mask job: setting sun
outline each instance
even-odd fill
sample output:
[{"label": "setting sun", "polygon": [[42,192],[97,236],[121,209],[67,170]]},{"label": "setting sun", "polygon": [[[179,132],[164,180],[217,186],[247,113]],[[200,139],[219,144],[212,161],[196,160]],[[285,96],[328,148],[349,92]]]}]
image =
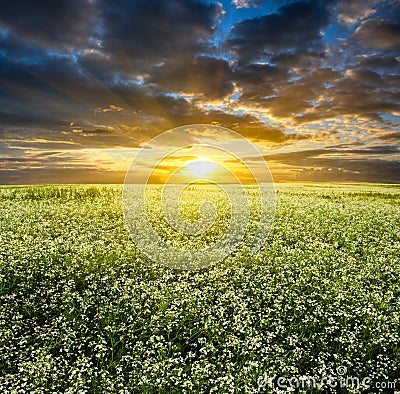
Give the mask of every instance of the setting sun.
[{"label": "setting sun", "polygon": [[192,175],[193,175],[198,178],[205,178],[214,172],[218,171],[219,165],[211,161],[207,158],[198,158],[200,159],[193,160],[188,162],[184,167],[188,169]]}]

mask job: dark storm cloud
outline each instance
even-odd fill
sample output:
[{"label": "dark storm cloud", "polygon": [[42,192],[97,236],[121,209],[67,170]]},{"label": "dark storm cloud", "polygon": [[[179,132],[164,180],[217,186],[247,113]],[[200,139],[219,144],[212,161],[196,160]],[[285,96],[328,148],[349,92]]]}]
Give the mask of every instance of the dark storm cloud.
[{"label": "dark storm cloud", "polygon": [[374,139],[381,140],[390,141],[394,141],[392,142],[399,141],[400,143],[400,131],[395,131],[391,132],[386,132],[378,133],[374,135]]},{"label": "dark storm cloud", "polygon": [[[199,54],[210,49],[210,40],[215,30],[217,20],[221,15],[221,5],[217,3],[206,4],[195,0],[174,0],[170,1],[154,0],[148,1],[141,0],[135,1],[122,1],[115,3],[104,1],[97,2],[102,23],[101,44],[98,48],[80,52],[79,61],[81,65],[107,85],[123,85],[123,81],[135,79],[139,83],[151,86],[156,100],[161,91],[202,95],[206,97],[222,97],[232,91],[233,85],[229,78],[229,65],[223,60]],[[123,96],[132,96],[135,92],[131,92]]]},{"label": "dark storm cloud", "polygon": [[98,0],[97,4],[99,8],[102,22],[102,28],[101,47],[105,53],[118,58],[121,62],[121,67],[136,67],[147,69],[152,62],[160,62],[186,54],[194,55],[207,46],[206,40],[211,38],[216,20],[220,16],[221,9],[218,3],[206,4],[200,1],[192,0],[141,0],[133,1],[123,0],[116,2],[112,2],[104,0]]},{"label": "dark storm cloud", "polygon": [[11,34],[16,36],[26,41],[32,42],[39,45],[57,49],[61,49],[72,48],[88,42],[94,26],[95,14],[94,2],[87,0],[42,0],[38,1],[32,0],[20,0],[16,1],[6,0],[0,3],[0,28],[9,30]]},{"label": "dark storm cloud", "polygon": [[232,78],[240,89],[241,93],[240,101],[244,104],[262,108],[268,108],[274,116],[290,116],[312,105],[311,100],[323,93],[324,85],[339,77],[338,73],[327,68],[321,68],[321,63],[326,56],[322,53],[301,50],[297,52],[279,54],[271,58],[271,64],[250,64],[242,65],[236,68]]},{"label": "dark storm cloud", "polygon": [[379,74],[375,72],[358,67],[353,70],[348,70],[344,76],[334,84],[327,94],[331,99],[330,105],[332,109],[332,114],[339,115],[349,115],[364,116],[371,119],[379,119],[380,114],[387,113],[391,114],[400,110],[399,90],[400,86],[400,79],[399,75],[391,74]]},{"label": "dark storm cloud", "polygon": [[317,166],[322,164],[325,162],[330,162],[332,167],[343,167],[347,161],[359,160],[361,156],[365,160],[369,159],[371,155],[376,156],[395,155],[400,153],[400,146],[396,145],[385,145],[381,146],[377,145],[363,148],[349,147],[345,145],[341,147],[330,147],[292,152],[273,154],[265,156],[264,158],[269,161],[273,161],[291,165],[296,164],[303,166]]},{"label": "dark storm cloud", "polygon": [[359,57],[359,66],[375,70],[378,70],[382,72],[393,72],[399,70],[400,66],[400,60],[397,56],[393,55],[379,55],[374,54],[370,55],[364,55]]},{"label": "dark storm cloud", "polygon": [[[206,110],[199,108],[192,102],[185,99],[154,91],[145,86],[122,82],[113,86],[112,90],[97,83],[78,69],[76,64],[68,59],[47,57],[45,63],[15,70],[14,63],[5,68],[4,80],[10,85],[13,95],[7,95],[7,113],[3,113],[3,125],[12,128],[24,126],[31,129],[28,133],[15,132],[0,137],[4,143],[11,139],[26,147],[33,142],[22,144],[23,139],[47,139],[51,141],[47,146],[45,141],[33,143],[36,148],[52,148],[59,147],[63,140],[68,141],[70,150],[88,147],[107,148],[138,146],[138,140],[145,140],[164,130],[181,125],[196,123],[216,123],[226,127],[232,128],[249,137],[274,142],[283,142],[300,139],[300,135],[288,134],[281,130],[267,127],[254,116],[229,114],[221,110]],[[112,96],[110,92],[118,98],[118,102],[112,101]],[[85,119],[85,121],[70,121],[77,118]],[[118,111],[110,111],[110,108],[118,108]],[[42,89],[44,81],[46,89]],[[32,127],[39,128],[35,132]],[[215,71],[211,69],[210,76]]]},{"label": "dark storm cloud", "polygon": [[66,123],[66,121],[71,115],[71,111],[81,111],[79,107],[63,95],[59,93],[56,89],[37,76],[36,77],[34,68],[19,64],[0,57],[0,113],[2,126],[18,126],[52,128]]},{"label": "dark storm cloud", "polygon": [[375,146],[363,148],[349,148],[344,150],[335,148],[316,149],[270,155],[264,156],[265,161],[280,163],[289,166],[287,179],[292,180],[298,178],[303,180],[328,181],[374,182],[385,183],[400,183],[400,161],[385,158],[385,155],[400,154],[400,146]]},{"label": "dark storm cloud", "polygon": [[[334,83],[337,79],[341,77],[341,74],[328,68],[315,68],[313,71],[299,72],[295,81],[291,82],[286,80],[273,84],[274,90],[268,97],[262,97],[262,89],[258,93],[253,99],[257,105],[268,109],[273,116],[284,118],[291,117],[298,122],[300,117],[307,115],[314,115],[314,109],[322,105],[319,101],[321,97],[328,94],[330,90],[326,85]],[[332,103],[330,103],[330,107],[319,113],[320,117],[329,116],[327,111],[332,111]]]},{"label": "dark storm cloud", "polygon": [[125,171],[107,171],[97,168],[93,165],[83,166],[75,165],[74,167],[68,168],[62,167],[62,166],[54,168],[25,168],[11,171],[7,169],[0,168],[0,179],[2,180],[2,184],[58,184],[62,183],[69,184],[97,184],[108,183],[112,184],[119,183],[123,183],[125,175]]},{"label": "dark storm cloud", "polygon": [[245,64],[236,68],[234,73],[232,75],[232,79],[241,90],[241,102],[250,103],[253,105],[257,105],[261,104],[263,98],[273,94],[277,86],[284,82],[289,78],[288,74],[288,70],[283,67],[273,66],[266,64]]},{"label": "dark storm cloud", "polygon": [[400,51],[400,22],[391,21],[389,20],[379,19],[377,20],[366,20],[357,29],[353,36],[355,40],[364,46],[374,49],[379,49],[389,51]]},{"label": "dark storm cloud", "polygon": [[[207,99],[222,98],[232,93],[235,86],[240,90],[240,103],[269,108],[274,117],[292,117],[299,122],[350,113],[372,116],[381,111],[389,112],[397,110],[395,91],[397,78],[373,69],[379,67],[393,70],[398,62],[395,56],[364,58],[345,75],[321,65],[328,60],[323,49],[316,50],[308,47],[319,41],[320,31],[329,21],[329,10],[323,2],[293,2],[281,7],[274,13],[242,21],[235,25],[227,42],[228,49],[234,49],[241,56],[247,52],[251,58],[265,50],[270,52],[270,64],[235,63],[203,54],[199,56],[199,51],[210,49],[208,41],[215,30],[215,23],[221,13],[221,6],[217,4],[208,5],[197,1],[174,0],[170,2],[155,0],[113,3],[100,1],[90,3],[99,25],[95,36],[102,44],[81,51],[77,63],[75,57],[52,56],[11,37],[2,42],[8,56],[25,72],[17,70],[5,78],[8,82],[3,94],[10,102],[6,118],[9,123],[13,121],[12,113],[17,114],[24,105],[28,113],[32,107],[35,113],[21,118],[38,120],[42,111],[49,113],[47,105],[58,101],[63,110],[54,110],[62,113],[62,123],[68,119],[68,111],[77,111],[79,117],[85,116],[85,108],[75,108],[83,104],[87,110],[114,105],[124,108],[129,106],[132,113],[162,117],[183,105],[184,113],[199,113],[194,105],[167,98],[168,92],[190,94]],[[70,21],[79,9],[83,10],[80,16],[86,21],[88,3],[61,2],[57,9]],[[36,31],[45,22],[36,18],[46,13],[32,10],[32,23],[27,22],[30,13],[26,13],[9,29],[16,32],[23,26],[36,26]],[[42,97],[43,111],[16,91],[21,87],[41,95],[44,91],[48,97]],[[23,8],[28,11],[35,6],[26,1],[19,6],[5,5],[5,20],[11,21]],[[65,37],[84,37],[81,23],[73,24],[75,30],[68,30],[69,23],[65,22]],[[63,43],[52,30],[55,26],[48,24],[48,34]],[[46,18],[56,17],[53,6],[49,6]],[[340,2],[342,10],[350,5],[345,2]],[[359,29],[369,26],[366,21]],[[34,82],[27,79],[37,78]]]},{"label": "dark storm cloud", "polygon": [[[398,61],[398,48],[397,41],[400,36],[397,32],[398,19],[392,11],[385,20],[377,19],[370,19],[363,21],[353,36],[353,41],[343,42],[338,48],[322,47],[319,39],[321,28],[326,27],[331,18],[328,14],[336,9],[319,2],[298,2],[282,7],[275,13],[240,22],[234,26],[228,42],[243,62],[235,70],[233,77],[241,92],[240,102],[244,104],[267,109],[276,118],[291,119],[297,123],[301,123],[349,115],[373,121],[381,121],[384,113],[390,114],[400,111],[400,105],[398,92],[400,88]],[[341,1],[337,8],[340,13],[340,18],[348,24],[355,23],[364,18],[382,17],[387,7],[378,13],[375,8],[376,1],[355,2]],[[378,47],[387,54],[365,53],[356,43]],[[263,54],[269,64],[260,65],[259,69],[250,69],[255,66],[250,63]],[[251,70],[248,74],[252,78],[246,78],[246,68]],[[308,16],[303,14],[307,8]],[[291,19],[286,24],[286,18]]]},{"label": "dark storm cloud", "polygon": [[52,131],[40,129],[31,130],[21,129],[3,130],[0,136],[0,139],[3,145],[15,149],[28,149],[33,146],[37,150],[55,150],[59,149],[71,151],[80,149],[91,148],[89,149],[98,148],[108,149],[123,148],[136,148],[141,146],[142,140],[141,135],[137,133],[135,128],[125,127],[113,128],[109,127],[102,129],[81,129],[77,128],[73,129],[65,128],[64,130]]},{"label": "dark storm cloud", "polygon": [[[108,80],[100,81],[74,60],[76,58],[63,54],[46,52],[38,48],[28,47],[19,40],[11,38],[7,39],[2,38],[6,51],[6,56],[0,56],[0,113],[2,117],[2,125],[11,127],[15,126],[38,127],[51,129],[64,128],[72,121],[77,118],[86,119],[90,128],[98,124],[120,121],[132,123],[134,114],[139,118],[137,111],[124,101],[111,89],[107,86]],[[129,85],[129,95],[135,97],[137,101],[152,101],[151,95],[145,88],[134,83],[127,84],[123,82],[125,89]],[[116,119],[112,108],[118,108],[118,119]],[[28,59],[22,56],[24,50],[31,55]]]},{"label": "dark storm cloud", "polygon": [[314,69],[322,63],[327,57],[324,50],[320,51],[310,50],[298,50],[294,52],[287,52],[279,53],[271,58],[271,63],[275,64],[281,68],[288,70],[295,67],[296,68],[311,70]]},{"label": "dark storm cloud", "polygon": [[[252,78],[257,83],[251,83],[252,79],[241,78],[237,80],[242,92],[240,99],[243,104],[268,109],[273,116],[284,119],[290,118],[297,123],[301,123],[347,115],[374,120],[380,120],[383,113],[397,113],[400,109],[399,91],[400,87],[400,79],[397,56],[390,56],[378,57],[374,55],[364,55],[353,59],[352,64],[345,70],[329,67],[329,58],[323,54],[292,53],[275,56],[273,66],[266,65],[260,74],[254,73]],[[236,75],[241,75],[239,70]]]},{"label": "dark storm cloud", "polygon": [[233,91],[234,86],[232,80],[232,74],[231,67],[228,62],[224,60],[206,56],[200,56],[195,58],[182,58],[180,62],[168,63],[154,69],[152,73],[146,80],[149,83],[153,84],[159,89],[167,91],[173,91],[181,93],[192,94],[203,96],[207,98],[222,98]]},{"label": "dark storm cloud", "polygon": [[326,7],[316,0],[312,2],[298,2],[283,6],[278,9],[276,13],[242,21],[233,26],[227,45],[232,50],[243,60],[252,60],[271,52],[291,49],[300,49],[305,48],[317,42],[321,37],[321,29],[328,24],[330,15]]},{"label": "dark storm cloud", "polygon": [[[34,64],[18,64],[19,53],[10,53],[11,62],[3,59],[0,77],[5,83],[1,86],[4,90],[3,125],[11,127],[21,126],[42,128],[38,131],[31,130],[31,135],[36,138],[47,138],[53,141],[48,147],[58,146],[61,142],[53,142],[61,138],[73,143],[69,148],[76,149],[87,147],[122,147],[124,143],[129,147],[136,143],[130,134],[132,130],[142,138],[147,139],[166,129],[181,125],[193,123],[216,123],[236,130],[250,137],[276,142],[281,142],[300,139],[298,135],[290,135],[280,130],[267,127],[254,116],[229,114],[221,110],[204,110],[184,98],[174,97],[157,89],[178,91],[196,94],[197,98],[202,95],[207,98],[222,97],[232,92],[234,79],[229,65],[226,61],[203,56],[191,61],[159,67],[159,72],[148,77],[148,83],[143,85],[123,80],[114,80],[107,77],[100,81],[87,72],[82,66],[69,57],[42,53]],[[238,78],[254,79],[257,66],[249,66],[246,76],[237,74]],[[46,129],[63,131],[62,136],[47,132]],[[77,118],[86,120],[83,122],[72,121]],[[109,111],[110,108],[118,108],[118,111]],[[106,127],[99,130],[98,125]],[[98,130],[93,133],[87,130]],[[129,131],[123,130],[122,125]]]},{"label": "dark storm cloud", "polygon": [[245,124],[241,127],[236,127],[235,130],[245,137],[253,140],[254,141],[266,141],[275,143],[282,144],[290,142],[309,139],[311,136],[308,134],[291,133],[287,133],[280,129],[272,127],[268,127],[259,122],[260,121],[256,122]]}]

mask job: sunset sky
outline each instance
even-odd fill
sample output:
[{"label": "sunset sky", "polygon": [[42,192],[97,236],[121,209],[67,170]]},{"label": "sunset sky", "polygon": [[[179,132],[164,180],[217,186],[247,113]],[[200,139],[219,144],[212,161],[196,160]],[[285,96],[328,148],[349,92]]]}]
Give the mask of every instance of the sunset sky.
[{"label": "sunset sky", "polygon": [[42,0],[5,0],[0,6],[0,184],[61,183],[121,183],[134,154],[153,137],[173,127],[197,123],[221,125],[236,131],[257,145],[267,162],[275,181],[315,181],[400,183],[400,3],[394,0],[294,1],[229,0],[217,2],[188,0]]}]

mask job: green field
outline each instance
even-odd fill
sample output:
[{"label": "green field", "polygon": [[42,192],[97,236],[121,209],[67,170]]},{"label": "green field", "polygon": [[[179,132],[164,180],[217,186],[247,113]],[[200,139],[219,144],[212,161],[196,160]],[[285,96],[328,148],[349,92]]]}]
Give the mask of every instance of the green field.
[{"label": "green field", "polygon": [[264,248],[251,256],[245,243],[222,262],[201,271],[175,271],[151,261],[135,248],[123,223],[121,186],[62,186],[0,187],[0,393],[98,393],[252,393],[273,391],[266,384],[268,378],[312,376],[317,379],[336,374],[338,366],[346,366],[348,376],[363,378],[368,376],[372,382],[394,382],[400,391],[400,187],[371,185],[306,185],[278,184],[275,222]]}]

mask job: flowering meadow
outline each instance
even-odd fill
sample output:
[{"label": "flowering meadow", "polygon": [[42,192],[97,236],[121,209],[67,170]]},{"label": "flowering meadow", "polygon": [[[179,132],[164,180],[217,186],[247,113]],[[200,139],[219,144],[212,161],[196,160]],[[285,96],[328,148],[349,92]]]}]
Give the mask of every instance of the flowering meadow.
[{"label": "flowering meadow", "polygon": [[[43,186],[0,187],[0,393],[254,393],[278,391],[266,384],[270,378],[312,376],[317,379],[336,374],[339,367],[345,367],[349,376],[368,377],[374,382],[391,381],[400,391],[400,187],[379,185],[312,185],[278,184],[276,188],[276,213],[274,223],[263,248],[255,254],[250,253],[246,240],[222,262],[198,271],[178,271],[149,260],[133,243],[124,224],[121,186]],[[208,242],[222,229],[214,226],[204,239]],[[151,219],[156,227],[158,220],[154,213]],[[226,216],[218,215],[222,227]],[[316,392],[320,389],[310,388],[303,391]],[[159,219],[160,228],[166,224]]]}]

